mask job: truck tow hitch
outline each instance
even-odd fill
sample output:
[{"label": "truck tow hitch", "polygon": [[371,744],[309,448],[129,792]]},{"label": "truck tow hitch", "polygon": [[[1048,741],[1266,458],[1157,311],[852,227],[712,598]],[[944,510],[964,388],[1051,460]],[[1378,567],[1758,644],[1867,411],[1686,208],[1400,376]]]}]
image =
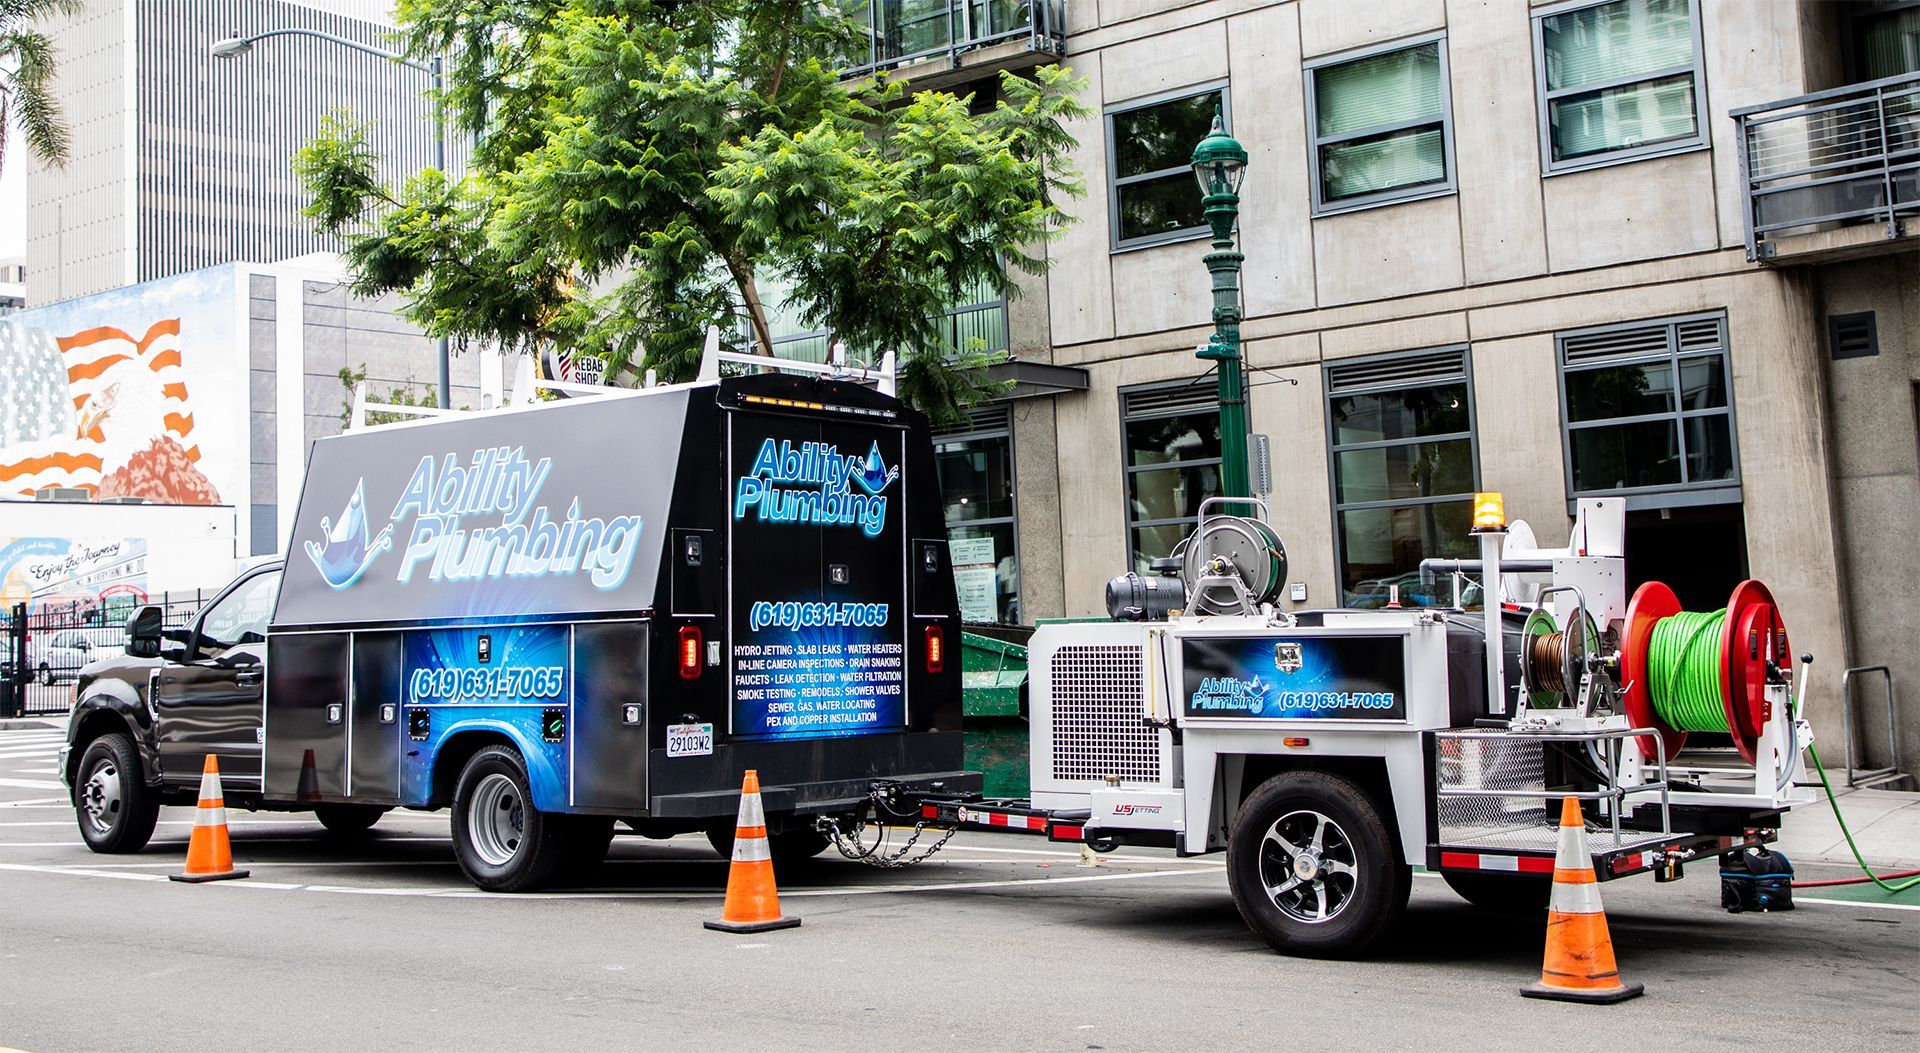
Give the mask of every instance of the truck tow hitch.
[{"label": "truck tow hitch", "polygon": [[[815,820],[816,829],[827,836],[845,858],[881,868],[902,868],[922,862],[934,855],[959,831],[959,825],[946,825],[920,816],[921,811],[917,803],[903,802],[899,785],[886,782],[875,782],[868,795],[876,835],[870,844],[863,837],[869,822],[864,813],[854,820],[846,830],[842,830],[839,818],[822,815]],[[912,820],[911,835],[897,849],[890,846],[891,835],[908,820]],[[928,828],[941,832],[939,839],[920,850],[918,855],[909,856]]]}]

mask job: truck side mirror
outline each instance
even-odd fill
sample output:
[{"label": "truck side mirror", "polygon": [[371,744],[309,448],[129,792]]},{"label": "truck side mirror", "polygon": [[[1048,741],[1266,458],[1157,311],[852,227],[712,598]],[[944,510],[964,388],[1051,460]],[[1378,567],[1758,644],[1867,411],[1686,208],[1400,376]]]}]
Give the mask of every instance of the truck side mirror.
[{"label": "truck side mirror", "polygon": [[155,605],[148,605],[138,609],[128,620],[126,654],[136,657],[158,657],[160,653],[164,621],[162,609]]}]

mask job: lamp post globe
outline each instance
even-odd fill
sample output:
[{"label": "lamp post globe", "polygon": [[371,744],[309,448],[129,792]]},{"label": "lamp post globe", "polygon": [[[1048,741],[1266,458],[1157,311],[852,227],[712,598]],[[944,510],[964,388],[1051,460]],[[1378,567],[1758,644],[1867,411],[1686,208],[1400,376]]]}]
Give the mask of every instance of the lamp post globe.
[{"label": "lamp post globe", "polygon": [[1251,497],[1248,479],[1248,424],[1239,325],[1241,318],[1238,278],[1244,256],[1233,249],[1240,185],[1249,158],[1246,149],[1226,132],[1222,113],[1217,108],[1210,133],[1197,144],[1190,159],[1202,196],[1205,217],[1212,233],[1211,251],[1203,259],[1212,278],[1214,335],[1197,352],[1198,357],[1216,363],[1222,456],[1220,497]]}]

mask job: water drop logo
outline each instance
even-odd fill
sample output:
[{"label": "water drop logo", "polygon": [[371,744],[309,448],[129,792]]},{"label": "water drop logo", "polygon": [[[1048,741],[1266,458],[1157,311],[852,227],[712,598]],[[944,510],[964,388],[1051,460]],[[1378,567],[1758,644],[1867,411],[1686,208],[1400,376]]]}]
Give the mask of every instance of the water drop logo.
[{"label": "water drop logo", "polygon": [[335,590],[344,589],[357,582],[376,557],[391,546],[392,524],[387,525],[376,535],[370,537],[365,509],[364,480],[356,482],[356,488],[337,522],[322,517],[320,522],[324,542],[306,541],[305,550],[325,581]]},{"label": "water drop logo", "polygon": [[870,494],[877,494],[886,489],[899,476],[899,466],[888,468],[885,464],[876,440],[864,462],[857,471],[851,471],[850,475],[865,490]]}]

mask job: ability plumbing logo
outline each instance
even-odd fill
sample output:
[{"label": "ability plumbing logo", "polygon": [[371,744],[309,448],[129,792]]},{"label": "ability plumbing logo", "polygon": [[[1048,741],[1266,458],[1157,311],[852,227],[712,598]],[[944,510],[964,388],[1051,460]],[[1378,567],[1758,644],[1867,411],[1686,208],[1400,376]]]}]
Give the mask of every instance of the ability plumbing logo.
[{"label": "ability plumbing logo", "polygon": [[563,518],[555,518],[539,497],[553,465],[550,457],[529,462],[520,446],[476,450],[464,466],[453,453],[437,460],[433,454],[421,457],[388,519],[377,533],[370,530],[365,509],[364,480],[358,482],[338,522],[321,518],[322,542],[306,541],[305,550],[328,584],[336,590],[351,587],[392,543],[392,536],[410,517],[413,521],[394,579],[405,585],[421,569],[430,582],[454,582],[588,574],[596,589],[616,589],[628,575],[637,550],[643,520],[637,515],[583,517],[579,496],[574,496]]},{"label": "ability plumbing logo", "polygon": [[899,466],[886,466],[876,441],[865,456],[840,454],[837,444],[806,441],[797,447],[789,440],[766,439],[761,443],[750,470],[737,481],[732,518],[780,524],[858,525],[866,537],[878,537],[885,527],[888,498],[883,494],[899,476]]}]

